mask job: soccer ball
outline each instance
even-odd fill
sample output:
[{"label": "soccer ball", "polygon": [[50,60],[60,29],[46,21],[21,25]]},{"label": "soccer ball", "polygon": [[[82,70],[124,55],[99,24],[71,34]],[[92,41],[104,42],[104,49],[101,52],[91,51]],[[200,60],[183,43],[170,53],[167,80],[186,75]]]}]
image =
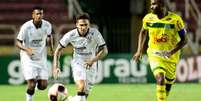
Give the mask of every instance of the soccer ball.
[{"label": "soccer ball", "polygon": [[66,89],[64,85],[59,83],[56,83],[54,84],[49,88],[48,93],[48,97],[50,100],[51,101],[65,101],[67,99],[68,95],[67,87]]}]

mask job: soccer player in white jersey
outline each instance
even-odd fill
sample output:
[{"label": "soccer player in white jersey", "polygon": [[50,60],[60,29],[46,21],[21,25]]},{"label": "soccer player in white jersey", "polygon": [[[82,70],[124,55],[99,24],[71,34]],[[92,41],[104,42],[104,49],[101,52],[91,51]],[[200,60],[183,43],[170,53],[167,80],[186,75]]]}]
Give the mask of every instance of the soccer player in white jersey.
[{"label": "soccer player in white jersey", "polygon": [[89,13],[81,13],[83,14],[79,14],[76,18],[76,28],[70,31],[63,36],[59,42],[59,44],[56,49],[54,54],[53,67],[53,76],[56,78],[58,75],[59,70],[60,72],[59,65],[59,59],[62,49],[66,47],[69,43],[73,45],[74,50],[73,59],[71,62],[71,64],[74,80],[76,84],[77,90],[77,95],[76,95],[69,100],[72,101],[86,101],[86,97],[88,96],[89,92],[92,87],[96,74],[96,62],[100,59],[104,58],[108,53],[107,47],[105,42],[100,32],[95,28],[90,28],[90,18],[88,14]]},{"label": "soccer player in white jersey", "polygon": [[52,30],[52,26],[51,25],[48,21],[44,20],[43,19],[43,9],[40,7],[34,7],[32,11],[32,20],[28,21],[22,25],[18,35],[17,38],[16,45],[20,50],[20,54],[21,64],[23,72],[24,77],[27,82],[28,86],[26,93],[26,101],[32,101],[32,95],[34,94],[36,85],[37,83],[37,87],[39,90],[43,90],[46,89],[47,85],[48,74],[47,61],[47,50],[46,45],[47,43],[50,47],[50,52],[53,53],[53,38],[51,34]]}]

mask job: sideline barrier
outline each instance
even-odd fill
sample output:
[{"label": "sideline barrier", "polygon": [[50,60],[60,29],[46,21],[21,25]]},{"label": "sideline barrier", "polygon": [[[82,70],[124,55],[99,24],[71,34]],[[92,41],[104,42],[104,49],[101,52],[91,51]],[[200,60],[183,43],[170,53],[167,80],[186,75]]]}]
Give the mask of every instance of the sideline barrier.
[{"label": "sideline barrier", "polygon": [[[134,62],[130,59],[132,55],[128,54],[110,54],[104,60],[100,61],[98,61],[98,71],[95,83],[151,83],[155,82],[154,78],[150,70],[146,55],[144,55],[139,63]],[[25,82],[24,77],[23,79],[22,71],[20,67],[20,63],[19,56],[15,56],[11,55],[13,56],[0,56],[0,64],[1,62],[0,69],[0,84],[10,84],[15,85],[24,84]],[[193,56],[195,57],[190,57],[185,59],[181,59],[177,66],[177,71],[176,69],[177,77],[176,82],[193,82],[197,83],[200,82],[201,84],[201,56]],[[73,83],[72,74],[70,66],[70,62],[72,58],[71,55],[62,55],[60,61],[62,69],[62,71],[60,76],[59,81],[65,83]],[[48,57],[48,62],[47,62],[50,72],[49,70],[50,77],[49,82],[54,82],[56,81],[52,80],[51,74],[51,66],[52,68],[51,58]]]}]

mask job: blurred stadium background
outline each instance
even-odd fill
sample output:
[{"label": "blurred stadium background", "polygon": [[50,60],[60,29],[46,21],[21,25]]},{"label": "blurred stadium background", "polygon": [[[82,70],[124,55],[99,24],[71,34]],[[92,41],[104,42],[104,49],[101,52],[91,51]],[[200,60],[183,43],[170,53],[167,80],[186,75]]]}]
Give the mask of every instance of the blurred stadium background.
[{"label": "blurred stadium background", "polygon": [[[3,101],[12,101],[6,97],[14,96],[17,91],[24,93],[17,98],[24,97],[25,82],[21,72],[19,57],[19,50],[14,46],[15,42],[15,39],[21,25],[28,20],[31,19],[31,11],[34,6],[41,5],[44,9],[44,19],[49,20],[53,25],[53,31],[55,46],[56,46],[59,39],[68,31],[74,28],[74,20],[75,15],[84,11],[89,13],[91,17],[92,26],[99,29],[106,41],[109,49],[109,56],[102,61],[99,61],[98,75],[96,81],[97,85],[98,83],[100,88],[103,83],[103,87],[110,85],[112,90],[113,84],[124,87],[130,87],[133,91],[124,92],[123,96],[131,95],[123,101],[129,101],[129,99],[133,99],[136,101],[143,101],[151,99],[154,99],[154,88],[153,84],[155,81],[150,71],[146,56],[145,54],[139,64],[131,61],[131,58],[137,47],[137,41],[138,33],[141,27],[141,20],[145,14],[149,11],[149,0],[76,0],[0,0],[0,77],[0,91],[4,91],[7,92],[13,89],[21,89],[13,91],[13,95],[9,93],[5,93],[5,96],[0,95]],[[181,15],[185,22],[188,36],[190,40],[189,40],[188,44],[183,50],[182,58],[178,64],[177,69],[177,78],[178,86],[182,85],[176,89],[177,85],[174,91],[179,94],[178,96],[181,97],[181,93],[183,90],[185,95],[195,95],[193,96],[189,96],[189,100],[191,97],[195,99],[191,101],[200,101],[199,93],[201,95],[201,17],[201,0],[168,0],[168,8],[171,10],[176,12]],[[59,81],[71,86],[72,88],[73,81],[70,69],[70,63],[72,50],[72,46],[68,46],[63,53],[61,58],[62,72]],[[143,84],[141,88],[145,88],[145,92],[142,93],[142,99],[135,99],[135,93],[140,93],[141,89],[135,90],[140,84]],[[171,98],[171,101],[188,101],[187,99],[174,99],[179,98],[175,95]],[[115,96],[111,96],[110,101],[120,101]],[[143,93],[150,93],[151,95],[143,99]],[[48,57],[48,63],[50,69],[52,58]],[[98,98],[94,100],[93,97],[89,101],[100,101]],[[48,101],[43,99],[38,98],[38,101]],[[51,70],[50,73],[50,82],[54,82],[51,78]],[[191,91],[185,90],[189,86]],[[103,93],[100,97],[100,98],[104,97]],[[20,99],[13,101],[21,101]],[[94,93],[94,98],[97,96]],[[136,86],[129,84],[136,84]],[[118,97],[118,93],[115,92]],[[11,86],[16,85],[18,86]]]}]

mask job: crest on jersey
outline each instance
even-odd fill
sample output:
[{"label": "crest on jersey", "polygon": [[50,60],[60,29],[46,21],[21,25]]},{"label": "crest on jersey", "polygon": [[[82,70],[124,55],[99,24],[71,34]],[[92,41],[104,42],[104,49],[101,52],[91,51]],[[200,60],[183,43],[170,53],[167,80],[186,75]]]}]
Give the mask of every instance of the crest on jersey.
[{"label": "crest on jersey", "polygon": [[85,38],[87,38],[87,43],[90,43],[92,41],[92,37],[93,36],[89,35]]}]

